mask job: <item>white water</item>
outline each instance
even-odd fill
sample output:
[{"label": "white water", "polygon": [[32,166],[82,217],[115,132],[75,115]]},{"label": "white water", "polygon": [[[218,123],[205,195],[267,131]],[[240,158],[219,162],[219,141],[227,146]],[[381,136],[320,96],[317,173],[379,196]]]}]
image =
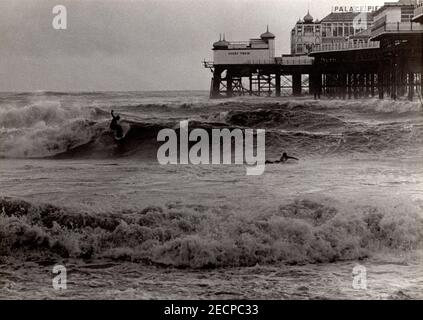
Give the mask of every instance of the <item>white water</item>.
[{"label": "white water", "polygon": [[[128,96],[114,95],[105,97],[47,97],[61,106],[48,107],[47,113],[34,112],[40,118],[36,120],[20,109],[23,105],[30,111],[27,100],[2,111],[10,120],[0,120],[3,127],[1,153],[8,158],[0,160],[0,197],[25,200],[34,205],[44,203],[94,215],[119,214],[124,219],[149,206],[173,207],[187,215],[184,219],[203,214],[206,223],[187,225],[196,228],[195,234],[182,234],[170,242],[148,249],[155,261],[168,266],[149,266],[142,263],[111,259],[123,252],[133,258],[145,252],[130,244],[117,242],[112,254],[103,252],[89,261],[73,256],[66,258],[34,249],[19,255],[18,251],[0,258],[0,298],[145,298],[224,299],[229,298],[282,299],[345,298],[350,299],[423,298],[423,264],[420,239],[422,235],[423,175],[419,146],[421,117],[418,104],[405,102],[394,106],[386,102],[292,101],[286,108],[294,108],[297,103],[303,109],[336,117],[347,123],[346,127],[324,128],[319,134],[345,135],[346,130],[354,130],[358,140],[349,140],[338,152],[319,152],[329,146],[318,139],[309,141],[295,135],[276,139],[270,147],[266,158],[276,157],[281,147],[299,157],[301,161],[282,165],[269,165],[262,177],[247,177],[242,166],[159,166],[154,158],[114,157],[87,159],[72,158],[56,159],[11,159],[14,155],[25,156],[24,150],[41,150],[45,144],[39,136],[33,141],[34,131],[45,126],[59,130],[41,134],[54,141],[63,130],[61,125],[82,118],[103,123],[107,116],[107,100],[124,115],[157,121],[188,118],[205,119],[225,119],[229,112],[273,108],[260,101],[248,99],[222,104],[194,98],[194,108],[178,108],[187,98],[130,96],[130,105],[171,101],[178,107],[170,109],[150,108],[148,112],[139,107],[128,107]],[[365,213],[373,210],[381,216],[384,235],[367,244],[358,244],[366,238],[361,230]],[[59,293],[51,289],[52,265],[62,263],[70,270],[68,290]],[[239,258],[257,258],[257,266],[229,265],[236,260],[228,255],[250,248],[267,249],[271,247],[275,256],[245,251]],[[352,269],[357,263],[367,267],[368,290],[354,290],[352,286]],[[261,221],[270,227],[272,243],[266,244],[266,232],[254,234],[254,224]],[[336,220],[318,225],[320,218],[312,217],[321,210],[323,216],[332,214],[331,207],[336,209]],[[312,248],[333,258],[334,263],[317,263]],[[315,233],[332,237],[332,248],[326,248],[314,238]],[[169,249],[172,243],[185,243],[192,251],[189,257],[184,250]],[[83,103],[105,111],[92,113],[91,109],[68,109]],[[172,230],[172,219],[163,222],[163,229]],[[197,269],[208,261],[215,261],[217,266]],[[383,134],[373,139],[373,128],[381,128]],[[237,238],[230,231],[243,229],[245,234]],[[121,224],[121,232],[129,232],[133,226]],[[173,268],[172,263],[179,267],[189,264],[190,268],[182,270]],[[219,267],[215,257],[223,260],[224,268]],[[21,132],[17,137],[9,133],[15,129]],[[12,225],[8,219],[2,220],[9,229]],[[12,142],[13,152],[4,141]],[[62,117],[48,115],[57,111]],[[227,256],[215,255],[217,249]],[[399,140],[398,128],[404,129]],[[368,136],[363,145],[363,132]],[[267,104],[274,104],[275,100],[266,100]],[[66,244],[73,248],[82,244]],[[291,238],[283,240],[288,231]],[[386,141],[398,143],[389,145]]]}]

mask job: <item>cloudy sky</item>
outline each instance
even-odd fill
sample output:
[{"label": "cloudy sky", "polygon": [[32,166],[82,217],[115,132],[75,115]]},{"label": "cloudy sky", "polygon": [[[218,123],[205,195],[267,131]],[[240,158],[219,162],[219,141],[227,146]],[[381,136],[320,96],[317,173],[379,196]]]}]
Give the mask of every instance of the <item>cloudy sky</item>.
[{"label": "cloudy sky", "polygon": [[[27,91],[42,90],[65,91],[124,90],[209,90],[211,72],[202,67],[201,61],[212,57],[211,45],[218,39],[220,33],[226,32],[226,40],[246,40],[264,33],[267,23],[276,37],[276,50],[278,55],[289,52],[289,41],[290,31],[297,20],[305,15],[308,8],[313,16],[320,19],[327,15],[333,5],[382,5],[384,0],[191,0],[0,0],[0,91]],[[67,8],[67,30],[55,30],[52,26],[54,15],[51,8],[60,4]]]}]

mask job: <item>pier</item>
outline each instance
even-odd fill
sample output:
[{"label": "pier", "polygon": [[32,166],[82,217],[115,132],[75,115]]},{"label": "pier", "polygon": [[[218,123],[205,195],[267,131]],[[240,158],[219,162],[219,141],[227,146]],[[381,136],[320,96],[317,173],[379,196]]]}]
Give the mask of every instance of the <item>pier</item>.
[{"label": "pier", "polygon": [[[323,96],[344,99],[351,99],[375,97],[397,99],[422,99],[423,85],[423,3],[409,0],[396,3],[389,3],[366,17],[372,17],[373,21],[364,29],[353,31],[342,31],[351,35],[347,38],[334,38],[335,32],[328,28],[326,21],[332,21],[335,17],[339,19],[340,15],[329,15],[322,23],[314,20],[308,12],[303,21],[298,22],[294,31],[299,30],[303,39],[308,29],[311,43],[299,44],[292,39],[292,54],[275,57],[274,34],[268,30],[257,39],[241,42],[229,42],[222,38],[213,44],[214,61],[204,61],[204,66],[212,71],[210,90],[210,98],[220,98],[245,95],[254,96],[299,96],[305,94],[313,95],[317,99]],[[357,19],[358,15],[350,15],[349,19]],[[395,17],[394,12],[402,13]],[[327,30],[331,31],[330,38]]]},{"label": "pier", "polygon": [[211,62],[204,62],[204,65],[212,71],[213,75],[211,82],[210,98],[218,98],[246,95],[253,96],[278,96],[291,94],[297,97],[310,89],[310,75],[312,72],[313,62],[313,58],[307,57],[289,57],[275,59],[273,63],[261,61],[253,61],[242,64],[220,64],[216,65]]}]

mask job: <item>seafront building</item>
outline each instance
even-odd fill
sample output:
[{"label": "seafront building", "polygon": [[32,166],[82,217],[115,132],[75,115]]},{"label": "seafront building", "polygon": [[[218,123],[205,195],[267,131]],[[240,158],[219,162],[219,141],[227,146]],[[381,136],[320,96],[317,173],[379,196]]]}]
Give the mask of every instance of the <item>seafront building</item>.
[{"label": "seafront building", "polygon": [[319,47],[322,41],[321,24],[319,20],[315,20],[310,14],[310,12],[307,12],[303,19],[298,21],[294,27],[291,32],[291,55],[303,55],[307,54],[313,50],[314,48]]},{"label": "seafront building", "polygon": [[291,55],[306,55],[315,50],[319,50],[322,45],[341,43],[360,34],[362,35],[354,39],[358,40],[368,42],[370,37],[363,37],[363,31],[368,30],[372,27],[374,12],[332,12],[325,17],[320,22],[317,18],[315,21],[309,11],[306,16],[298,21],[291,32]]},{"label": "seafront building", "polygon": [[211,98],[228,97],[235,95],[300,95],[307,92],[318,98],[322,95],[344,98],[358,98],[378,96],[380,98],[389,97],[393,99],[421,97],[423,85],[422,77],[423,71],[423,0],[401,0],[396,2],[386,2],[382,7],[357,13],[352,10],[340,10],[332,12],[321,20],[315,20],[309,12],[296,23],[291,33],[291,53],[277,56],[275,52],[275,35],[267,29],[260,37],[244,41],[228,41],[223,37],[213,44],[213,62],[204,62],[204,66],[213,72],[210,93]]}]

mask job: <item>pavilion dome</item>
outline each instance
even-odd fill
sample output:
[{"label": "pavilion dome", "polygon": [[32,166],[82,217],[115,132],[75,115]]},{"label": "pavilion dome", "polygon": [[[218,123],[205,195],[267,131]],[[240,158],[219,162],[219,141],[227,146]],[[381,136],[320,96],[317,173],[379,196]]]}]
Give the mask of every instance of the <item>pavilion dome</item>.
[{"label": "pavilion dome", "polygon": [[213,43],[213,47],[216,48],[227,48],[229,46],[229,42],[225,40],[225,36],[222,41],[221,35],[219,41]]},{"label": "pavilion dome", "polygon": [[306,14],[303,19],[305,21],[303,22],[309,23],[313,22],[314,19],[310,14],[308,10],[307,16]]},{"label": "pavilion dome", "polygon": [[267,31],[264,33],[260,35],[261,39],[274,39],[275,37],[275,35],[273,33],[269,32],[269,29],[267,25]]}]

